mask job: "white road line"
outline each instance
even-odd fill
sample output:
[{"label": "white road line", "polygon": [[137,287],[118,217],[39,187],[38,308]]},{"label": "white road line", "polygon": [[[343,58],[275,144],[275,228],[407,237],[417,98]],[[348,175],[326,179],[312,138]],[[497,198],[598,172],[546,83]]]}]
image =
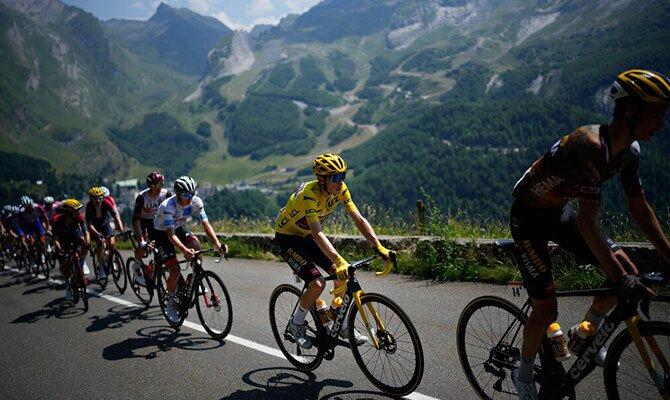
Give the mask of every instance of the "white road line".
[{"label": "white road line", "polygon": [[[285,359],[284,355],[278,350],[249,340],[230,334],[223,339],[240,345],[266,354],[272,356]],[[88,288],[88,293],[94,296],[131,308],[142,308],[144,307],[135,303],[98,291]],[[403,397],[404,399],[413,400],[441,400],[439,399],[415,392]],[[199,324],[186,320],[182,325],[202,333],[206,333],[205,329]],[[65,284],[62,280],[51,278],[48,281],[59,284]],[[45,278],[41,273],[38,277]],[[19,270],[14,271],[19,272]]]}]

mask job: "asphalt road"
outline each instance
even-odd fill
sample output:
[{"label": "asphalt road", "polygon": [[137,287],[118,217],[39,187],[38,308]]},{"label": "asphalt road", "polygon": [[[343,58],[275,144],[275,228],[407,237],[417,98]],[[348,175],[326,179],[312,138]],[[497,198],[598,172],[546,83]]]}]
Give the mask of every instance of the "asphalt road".
[{"label": "asphalt road", "polygon": [[[84,314],[80,304],[74,306],[64,301],[64,287],[58,278],[46,280],[18,272],[13,264],[0,273],[0,399],[75,398],[120,399],[192,398],[203,399],[390,399],[371,385],[361,373],[348,349],[338,347],[334,360],[325,362],[311,374],[297,371],[281,355],[273,339],[268,318],[268,301],[271,290],[279,284],[292,282],[292,276],[286,264],[252,260],[228,260],[215,265],[209,257],[204,265],[222,277],[232,297],[234,316],[232,333],[221,342],[211,340],[201,327],[194,309],[185,325],[177,332],[167,326],[155,301],[148,309],[142,306],[129,289],[121,296],[111,281],[103,295],[96,283],[91,283],[92,295],[89,311]],[[425,355],[425,370],[422,383],[409,399],[471,399],[475,397],[461,370],[456,351],[455,332],[460,312],[469,301],[480,295],[493,294],[508,297],[506,287],[472,283],[441,283],[395,275],[379,278],[362,270],[357,274],[365,291],[387,294],[406,311],[419,331]],[[559,321],[565,329],[580,320],[588,304],[586,299],[561,299]],[[604,398],[601,369],[597,370],[580,385],[579,398]]]}]

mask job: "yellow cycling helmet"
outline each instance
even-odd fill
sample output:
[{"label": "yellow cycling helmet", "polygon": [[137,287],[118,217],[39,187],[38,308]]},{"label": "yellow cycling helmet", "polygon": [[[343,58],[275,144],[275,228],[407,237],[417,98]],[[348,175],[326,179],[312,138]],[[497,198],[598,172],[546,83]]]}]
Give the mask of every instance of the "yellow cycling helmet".
[{"label": "yellow cycling helmet", "polygon": [[670,79],[662,74],[650,70],[635,69],[624,72],[618,75],[610,91],[610,96],[616,101],[631,98],[640,102],[653,103],[670,104]]},{"label": "yellow cycling helmet", "polygon": [[101,188],[99,187],[93,187],[88,192],[91,197],[98,197],[103,196],[103,192]]},{"label": "yellow cycling helmet", "polygon": [[63,210],[70,211],[78,210],[82,208],[82,205],[78,200],[70,198],[62,202],[62,206]]},{"label": "yellow cycling helmet", "polygon": [[318,176],[321,175],[333,175],[347,171],[347,164],[339,155],[331,153],[325,153],[318,156],[314,159],[313,166],[313,173]]}]

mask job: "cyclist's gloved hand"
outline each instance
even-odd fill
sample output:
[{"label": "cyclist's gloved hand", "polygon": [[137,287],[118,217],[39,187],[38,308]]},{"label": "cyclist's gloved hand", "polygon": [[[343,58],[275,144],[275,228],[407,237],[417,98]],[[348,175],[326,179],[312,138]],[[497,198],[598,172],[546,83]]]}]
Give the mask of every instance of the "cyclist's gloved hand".
[{"label": "cyclist's gloved hand", "polygon": [[346,280],[348,277],[348,269],[350,265],[345,259],[338,255],[334,263],[336,267],[335,274],[338,280]]},{"label": "cyclist's gloved hand", "polygon": [[618,280],[616,287],[617,291],[621,296],[638,298],[651,297],[655,297],[655,292],[642,283],[640,277],[635,275],[625,275]]},{"label": "cyclist's gloved hand", "polygon": [[378,242],[376,246],[376,250],[383,260],[386,261],[389,259],[391,251],[383,246],[382,244]]}]

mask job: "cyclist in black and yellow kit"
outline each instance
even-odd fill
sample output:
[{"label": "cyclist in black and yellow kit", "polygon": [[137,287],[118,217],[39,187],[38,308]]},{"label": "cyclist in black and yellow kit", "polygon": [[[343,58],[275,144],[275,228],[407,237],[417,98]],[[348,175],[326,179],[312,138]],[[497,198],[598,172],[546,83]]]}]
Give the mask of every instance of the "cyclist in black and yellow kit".
[{"label": "cyclist in black and yellow kit", "polygon": [[[307,283],[307,290],[302,296],[289,325],[294,336],[300,345],[305,348],[309,348],[313,345],[306,336],[305,316],[325,288],[325,281],[317,267],[318,266],[342,280],[347,278],[349,264],[335,249],[322,230],[321,224],[334,210],[341,203],[364,237],[371,243],[386,262],[391,262],[389,255],[390,251],[381,245],[372,227],[358,210],[344,181],[346,176],[347,164],[339,155],[327,153],[315,157],[312,170],[318,179],[300,185],[290,197],[285,207],[281,209],[275,224],[275,242],[279,246],[281,255],[297,275]],[[355,330],[355,340],[359,345],[369,339]],[[347,330],[345,325],[341,331],[341,335],[347,336]],[[342,283],[335,282],[336,287]]]},{"label": "cyclist in black and yellow kit", "polygon": [[[558,311],[547,242],[550,240],[573,252],[587,262],[601,266],[607,276],[605,286],[615,286],[621,295],[654,295],[637,278],[638,270],[621,249],[602,233],[599,224],[602,183],[616,175],[620,177],[631,215],[643,233],[665,259],[670,262],[670,243],[665,236],[653,211],[646,199],[639,175],[640,141],[649,141],[663,126],[670,102],[670,80],[662,74],[645,70],[629,70],[618,75],[609,93],[616,103],[610,125],[591,125],[580,127],[557,142],[527,170],[515,186],[513,192],[515,200],[512,206],[510,220],[511,232],[521,256],[520,268],[524,284],[532,300],[533,310],[524,328],[520,369],[515,370],[513,376],[520,399],[537,399],[537,390],[533,381],[533,364],[540,344],[548,326],[557,319]],[[616,296],[596,297],[584,318],[597,328],[606,314],[616,303]],[[570,198],[579,198],[579,211],[575,213],[568,203]],[[599,354],[601,363],[605,354]]]}]

